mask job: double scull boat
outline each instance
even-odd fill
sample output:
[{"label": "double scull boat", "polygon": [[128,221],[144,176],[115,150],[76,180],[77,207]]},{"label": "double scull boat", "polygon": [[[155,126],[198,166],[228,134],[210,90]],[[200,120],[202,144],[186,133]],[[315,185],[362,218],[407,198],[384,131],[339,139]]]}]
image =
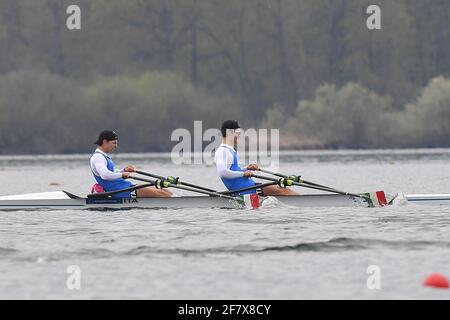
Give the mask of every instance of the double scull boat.
[{"label": "double scull boat", "polygon": [[[3,196],[0,197],[0,210],[24,210],[47,209],[94,209],[98,210],[107,209],[132,209],[136,208],[149,209],[171,208],[172,209],[195,208],[243,208],[248,207],[248,202],[244,199],[241,201],[218,197],[210,196],[185,196],[166,198],[131,198],[127,199],[115,198],[99,198],[81,197],[65,191],[50,192]],[[258,197],[258,206],[262,207],[283,205],[293,207],[366,207],[370,206],[363,198],[339,194],[307,194],[295,196]],[[388,204],[399,203],[427,204],[434,205],[450,205],[450,194],[406,195],[399,194],[390,198]]]}]

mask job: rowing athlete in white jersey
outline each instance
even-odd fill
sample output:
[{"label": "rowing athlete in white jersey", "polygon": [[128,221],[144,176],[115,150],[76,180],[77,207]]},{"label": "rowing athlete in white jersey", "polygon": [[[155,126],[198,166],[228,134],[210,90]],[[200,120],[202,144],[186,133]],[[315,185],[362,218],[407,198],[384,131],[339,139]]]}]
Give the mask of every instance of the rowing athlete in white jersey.
[{"label": "rowing athlete in white jersey", "polygon": [[[134,186],[131,182],[127,180],[132,172],[135,172],[135,167],[130,165],[118,171],[116,171],[114,162],[112,160],[109,155],[111,153],[118,147],[118,135],[113,131],[102,131],[95,143],[98,147],[95,151],[90,160],[90,166],[94,177],[98,184],[107,192],[125,189]],[[154,197],[171,197],[172,193],[167,190],[161,190],[154,187],[146,187],[136,190],[136,196],[141,198]],[[131,191],[127,191],[125,192],[112,195],[113,198],[132,198]]]},{"label": "rowing athlete in white jersey", "polygon": [[[239,160],[237,152],[233,146],[236,146],[238,137],[241,133],[240,124],[235,120],[227,120],[221,125],[222,143],[217,149],[215,155],[215,160],[217,172],[225,186],[230,190],[236,190],[254,186],[256,183],[251,177],[253,174],[252,170],[259,170],[258,164],[250,164],[244,169],[239,166]],[[267,196],[286,195],[299,195],[295,191],[289,188],[282,188],[276,185],[267,186],[262,189],[263,195]],[[251,194],[256,193],[256,189],[241,192],[240,194]]]}]

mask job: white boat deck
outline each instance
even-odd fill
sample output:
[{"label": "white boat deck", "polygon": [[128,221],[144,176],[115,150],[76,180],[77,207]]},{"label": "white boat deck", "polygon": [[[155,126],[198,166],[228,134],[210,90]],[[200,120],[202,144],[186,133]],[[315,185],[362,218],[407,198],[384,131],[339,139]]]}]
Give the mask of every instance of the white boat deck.
[{"label": "white boat deck", "polygon": [[67,199],[71,199],[65,192],[61,191],[54,191],[54,192],[32,193],[28,194],[12,195],[0,196],[0,201],[19,200],[54,200]]}]

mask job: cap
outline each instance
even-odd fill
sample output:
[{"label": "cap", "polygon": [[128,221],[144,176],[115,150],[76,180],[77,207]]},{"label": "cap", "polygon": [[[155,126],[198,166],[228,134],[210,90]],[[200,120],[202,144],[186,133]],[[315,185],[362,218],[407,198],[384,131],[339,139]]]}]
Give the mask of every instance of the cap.
[{"label": "cap", "polygon": [[105,139],[109,141],[116,140],[118,140],[118,137],[116,133],[117,132],[111,131],[106,130],[101,132],[97,140],[97,141],[94,142],[94,144],[101,145],[103,141]]},{"label": "cap", "polygon": [[222,123],[221,130],[222,136],[225,137],[226,135],[226,130],[229,129],[236,129],[240,128],[240,126],[237,120],[227,120]]}]

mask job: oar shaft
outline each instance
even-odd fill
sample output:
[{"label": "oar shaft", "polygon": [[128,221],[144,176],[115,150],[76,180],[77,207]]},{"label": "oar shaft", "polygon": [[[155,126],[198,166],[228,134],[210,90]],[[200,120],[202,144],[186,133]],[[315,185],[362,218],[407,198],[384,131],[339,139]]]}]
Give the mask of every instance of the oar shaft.
[{"label": "oar shaft", "polygon": [[[278,173],[263,169],[258,170],[264,173],[271,174],[280,177],[285,178],[289,178],[289,176],[284,174]],[[302,183],[305,183],[314,186],[336,190],[334,188],[319,184],[308,181],[302,179]]]},{"label": "oar shaft", "polygon": [[254,186],[244,188],[240,189],[226,191],[220,192],[218,193],[222,194],[234,194],[247,191],[263,188],[267,186],[274,185],[275,185],[279,182],[268,182],[270,183],[258,184]]},{"label": "oar shaft", "polygon": [[200,186],[185,182],[181,181],[180,184],[188,187],[199,189],[204,191],[213,192],[218,192],[215,190],[211,189]]},{"label": "oar shaft", "polygon": [[317,188],[321,188],[324,190],[326,189],[332,192],[348,195],[354,196],[356,197],[360,197],[365,199],[366,197],[362,195],[348,192],[325,186],[313,183],[310,182],[305,180],[301,180],[302,182],[302,183],[298,185],[309,185]]},{"label": "oar shaft", "polygon": [[[218,192],[215,190],[211,189],[201,186],[196,185],[182,181],[180,181],[179,184],[189,187],[195,188],[206,191],[211,192]],[[137,170],[135,172],[142,175],[155,178],[158,179],[165,179],[167,178],[159,175],[158,175],[141,171]]]},{"label": "oar shaft", "polygon": [[289,176],[282,174],[278,173],[263,169],[260,169],[258,170],[264,173],[271,174],[279,177],[286,178]]},{"label": "oar shaft", "polygon": [[[349,195],[366,199],[366,197],[362,195],[351,193],[350,193],[343,191],[330,187],[301,179],[301,185],[307,188],[306,184],[308,185],[317,187],[318,190],[328,191],[337,193],[342,194]],[[260,169],[260,171],[266,173],[285,178],[289,178],[289,176],[280,173],[272,172],[268,170],[262,169]],[[319,188],[323,188],[324,189],[319,189]]]},{"label": "oar shaft", "polygon": [[[233,200],[238,200],[234,197],[214,192],[205,191],[178,185],[177,185],[170,183],[167,185],[170,187],[188,191],[204,194],[216,197],[219,197],[228,199]],[[147,182],[152,183],[155,185],[157,181],[153,181],[149,179],[139,178],[141,177],[130,176],[131,179]]]},{"label": "oar shaft", "polygon": [[[338,190],[332,189],[327,187],[325,188],[323,187],[313,186],[306,184],[294,182],[292,182],[292,185],[300,186],[313,189],[324,191],[331,192],[344,195],[348,195],[360,198],[366,199],[367,198],[363,196],[358,194],[350,193]],[[271,181],[278,182],[279,180],[280,179],[273,178],[257,175],[253,175],[254,178],[257,178]]]},{"label": "oar shaft", "polygon": [[137,170],[134,172],[145,176],[146,176],[158,179],[163,179],[164,177],[150,173],[145,172]]}]

